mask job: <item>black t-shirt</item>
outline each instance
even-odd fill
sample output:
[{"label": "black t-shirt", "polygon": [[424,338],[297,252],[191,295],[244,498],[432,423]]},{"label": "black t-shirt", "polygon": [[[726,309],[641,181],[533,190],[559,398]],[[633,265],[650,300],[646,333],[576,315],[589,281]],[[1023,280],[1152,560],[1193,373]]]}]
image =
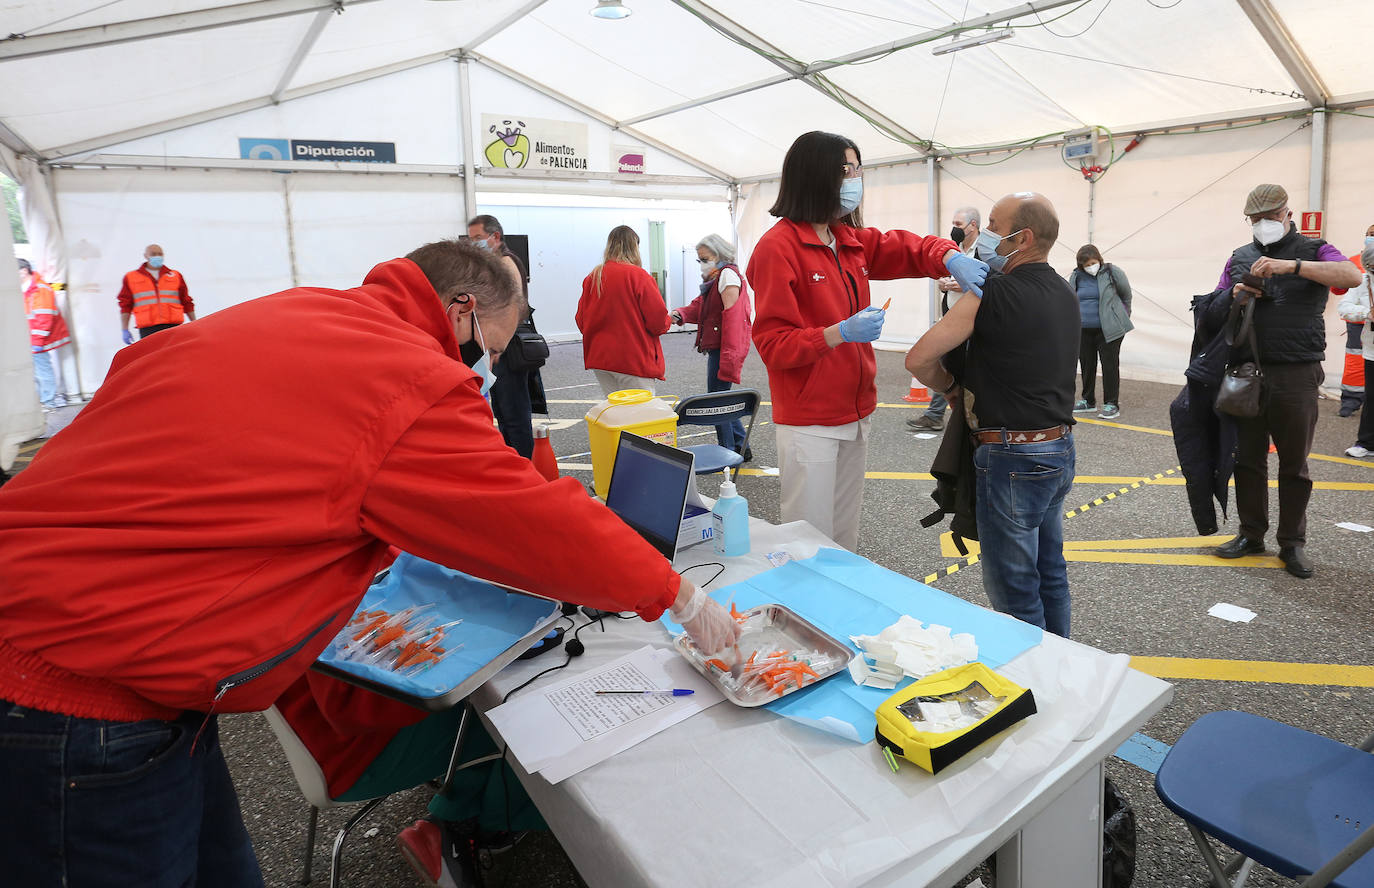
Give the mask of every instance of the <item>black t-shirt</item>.
[{"label": "black t-shirt", "polygon": [[1036,430],[1074,422],[1072,413],[1080,338],[1080,317],[1077,297],[1067,283],[1046,263],[1031,263],[1017,267],[1011,273],[988,277],[968,349],[968,386],[974,393],[973,410],[981,429]]}]

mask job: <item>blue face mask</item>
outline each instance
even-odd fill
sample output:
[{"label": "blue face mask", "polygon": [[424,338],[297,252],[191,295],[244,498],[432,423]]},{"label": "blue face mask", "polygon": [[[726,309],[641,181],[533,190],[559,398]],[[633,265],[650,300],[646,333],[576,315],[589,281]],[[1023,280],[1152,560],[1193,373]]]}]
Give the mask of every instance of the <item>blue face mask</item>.
[{"label": "blue face mask", "polygon": [[492,248],[489,242],[486,238],[472,240],[472,243],[480,249],[486,251],[491,251]]},{"label": "blue face mask", "polygon": [[150,257],[146,260],[149,267],[155,269],[160,269],[164,263],[164,257],[159,255]]},{"label": "blue face mask", "polygon": [[482,355],[470,368],[482,377],[481,393],[485,398],[497,378],[491,368],[490,357],[485,345],[485,339],[482,334],[475,309],[472,313],[472,321],[474,329],[474,337],[482,348]]},{"label": "blue face mask", "polygon": [[1004,255],[996,252],[998,247],[1003,240],[1021,233],[1022,229],[1005,236],[1000,236],[985,229],[980,234],[977,244],[981,247],[987,246],[988,251],[986,256],[980,256],[989,266],[993,271],[1002,272],[1007,261],[1015,253],[1019,252],[1019,248]]},{"label": "blue face mask", "polygon": [[856,210],[860,204],[863,192],[863,183],[861,177],[845,178],[840,186],[839,199],[841,210],[839,216],[844,217]]},{"label": "blue face mask", "polygon": [[1374,246],[1374,236],[1366,236],[1364,239],[1364,243],[1366,247]]}]

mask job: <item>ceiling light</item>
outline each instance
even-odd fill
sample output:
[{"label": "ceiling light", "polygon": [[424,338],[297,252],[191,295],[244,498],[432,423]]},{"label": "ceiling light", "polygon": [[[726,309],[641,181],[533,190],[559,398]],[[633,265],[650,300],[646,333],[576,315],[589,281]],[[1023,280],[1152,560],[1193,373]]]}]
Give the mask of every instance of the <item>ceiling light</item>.
[{"label": "ceiling light", "polygon": [[932,50],[932,55],[941,55],[1014,37],[1014,31],[1010,28],[1005,28],[997,31],[989,31],[983,34],[954,40],[949,43],[937,47]]},{"label": "ceiling light", "polygon": [[610,20],[624,19],[632,14],[632,10],[623,6],[622,0],[598,0],[596,7],[589,11],[591,15],[598,18]]}]

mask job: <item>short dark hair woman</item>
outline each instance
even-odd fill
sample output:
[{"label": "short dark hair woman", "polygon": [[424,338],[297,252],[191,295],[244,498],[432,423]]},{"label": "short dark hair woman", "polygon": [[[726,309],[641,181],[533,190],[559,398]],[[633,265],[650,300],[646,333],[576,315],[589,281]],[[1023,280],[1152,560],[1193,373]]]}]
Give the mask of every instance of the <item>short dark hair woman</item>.
[{"label": "short dark hair woman", "polygon": [[784,159],[778,197],[770,212],[782,218],[756,244],[746,275],[754,289],[756,310],[752,339],[768,371],[782,482],[781,515],[783,522],[805,519],[845,548],[856,549],[871,414],[877,405],[876,362],[871,342],[879,338],[886,312],[871,305],[869,280],[955,275],[963,289],[979,293],[987,265],[964,254],[947,238],[862,227],[860,208],[863,184],[859,146],[842,135],[816,131],[798,136]]},{"label": "short dark hair woman", "polygon": [[1105,263],[1097,247],[1088,243],[1077,251],[1075,268],[1067,280],[1078,295],[1081,319],[1080,366],[1082,381],[1082,396],[1074,406],[1074,413],[1088,413],[1096,411],[1096,377],[1099,356],[1101,360],[1103,382],[1103,402],[1099,416],[1104,419],[1119,418],[1120,350],[1125,334],[1134,328],[1130,319],[1132,294],[1126,275],[1116,266]]}]

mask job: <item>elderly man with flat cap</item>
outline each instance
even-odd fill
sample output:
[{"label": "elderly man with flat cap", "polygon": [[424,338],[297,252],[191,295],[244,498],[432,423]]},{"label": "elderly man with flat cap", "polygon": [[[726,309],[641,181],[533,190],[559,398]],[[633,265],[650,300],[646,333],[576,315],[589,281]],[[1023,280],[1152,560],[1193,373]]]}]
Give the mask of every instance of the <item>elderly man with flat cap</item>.
[{"label": "elderly man with flat cap", "polygon": [[[1264,373],[1259,416],[1237,419],[1238,445],[1235,479],[1239,535],[1214,550],[1219,557],[1236,558],[1264,551],[1268,526],[1268,447],[1271,438],[1278,453],[1279,517],[1276,536],[1281,560],[1290,574],[1303,579],[1313,576],[1313,567],[1305,552],[1306,512],[1312,486],[1307,465],[1317,419],[1318,389],[1325,376],[1322,364],[1326,351],[1324,312],[1330,288],[1357,287],[1361,278],[1359,270],[1333,245],[1301,235],[1294,224],[1285,189],[1277,184],[1259,184],[1249,193],[1243,209],[1253,238],[1231,254],[1222,273],[1217,292],[1205,311],[1218,329],[1236,300],[1255,299],[1254,327],[1258,356],[1250,356],[1248,345],[1238,341],[1231,354],[1231,363],[1255,359]],[[1246,272],[1264,280],[1262,290],[1241,282]]]},{"label": "elderly man with flat cap", "polygon": [[[964,410],[974,428],[972,461],[976,476],[976,517],[985,592],[995,609],[1067,638],[1070,630],[1070,594],[1063,548],[1063,504],[1075,477],[1073,409],[1081,324],[1077,296],[1046,261],[1059,233],[1059,221],[1053,205],[1040,193],[1021,192],[1002,197],[991,209],[981,240],[994,251],[983,256],[992,270],[980,297],[966,295],[909,351],[905,366],[917,379],[946,396],[955,412]],[[961,359],[964,365],[958,381],[951,369]]]}]

